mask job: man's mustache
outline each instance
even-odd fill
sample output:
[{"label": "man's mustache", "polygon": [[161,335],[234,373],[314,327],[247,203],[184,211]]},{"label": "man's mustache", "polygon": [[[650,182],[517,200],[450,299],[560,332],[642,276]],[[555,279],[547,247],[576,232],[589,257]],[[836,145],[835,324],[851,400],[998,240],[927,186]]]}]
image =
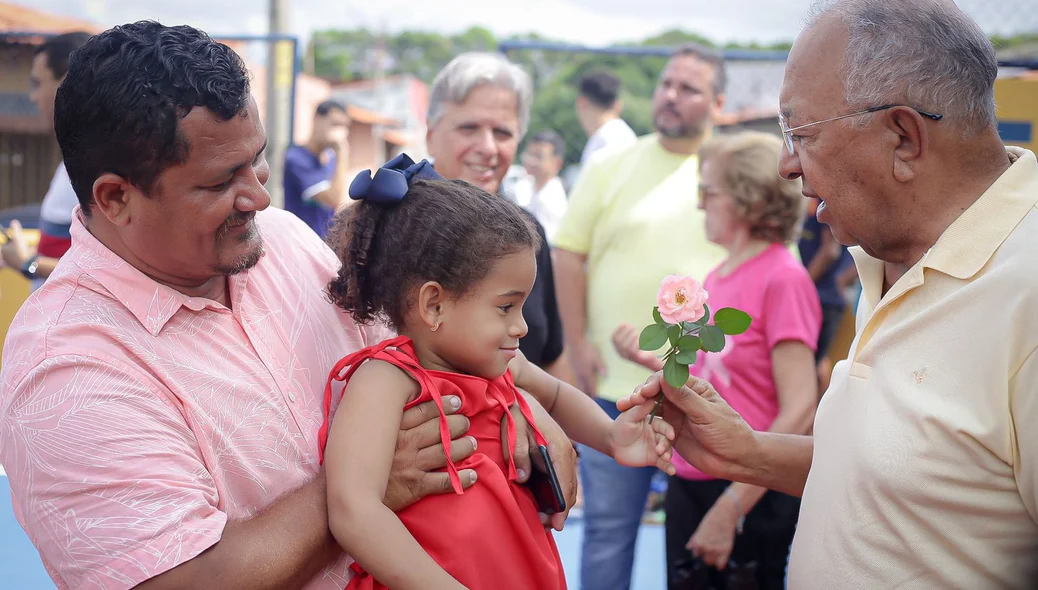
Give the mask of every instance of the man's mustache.
[{"label": "man's mustache", "polygon": [[230,215],[218,231],[218,237],[222,237],[228,233],[234,228],[249,223],[255,216],[255,212],[251,212],[247,213],[237,213]]}]

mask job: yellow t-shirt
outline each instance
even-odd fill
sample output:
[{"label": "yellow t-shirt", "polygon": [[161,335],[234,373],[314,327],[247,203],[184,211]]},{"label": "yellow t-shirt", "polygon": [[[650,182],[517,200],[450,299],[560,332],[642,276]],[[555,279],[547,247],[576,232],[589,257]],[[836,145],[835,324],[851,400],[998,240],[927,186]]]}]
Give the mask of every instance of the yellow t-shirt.
[{"label": "yellow t-shirt", "polygon": [[554,247],[587,255],[587,317],[588,337],[599,349],[607,369],[607,376],[598,382],[598,396],[614,401],[628,394],[648,376],[647,370],[619,357],[611,343],[611,334],[620,323],[632,324],[639,329],[653,322],[651,313],[661,281],[668,274],[688,275],[701,280],[726,256],[724,250],[706,240],[704,225],[704,213],[698,209],[698,161],[696,156],[670,153],[661,147],[655,134],[640,138],[634,145],[591,161],[574,187],[566,214],[555,237]]}]

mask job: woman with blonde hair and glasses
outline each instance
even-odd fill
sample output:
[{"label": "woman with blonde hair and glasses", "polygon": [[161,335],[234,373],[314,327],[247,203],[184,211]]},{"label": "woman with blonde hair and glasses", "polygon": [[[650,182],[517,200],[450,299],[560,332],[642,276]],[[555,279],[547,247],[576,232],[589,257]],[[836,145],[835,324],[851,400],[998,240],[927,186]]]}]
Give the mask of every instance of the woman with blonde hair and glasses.
[{"label": "woman with blonde hair and glasses", "polygon": [[[806,205],[799,182],[780,179],[776,171],[783,140],[764,133],[747,132],[711,138],[700,150],[700,208],[704,210],[707,238],[727,250],[728,257],[704,279],[711,308],[736,307],[749,313],[754,320],[747,333],[729,338],[723,352],[701,353],[690,372],[711,382],[719,393],[754,429],[790,433],[807,433],[811,426],[818,395],[814,356],[822,318],[819,297],[808,272],[789,250],[798,237]],[[676,475],[671,477],[665,502],[668,585],[671,590],[737,587],[782,588],[787,557],[797,521],[799,499],[762,488],[708,477],[675,454]],[[614,333],[614,344],[624,358],[658,371],[663,365],[654,354],[638,350],[637,330],[623,325]]]}]

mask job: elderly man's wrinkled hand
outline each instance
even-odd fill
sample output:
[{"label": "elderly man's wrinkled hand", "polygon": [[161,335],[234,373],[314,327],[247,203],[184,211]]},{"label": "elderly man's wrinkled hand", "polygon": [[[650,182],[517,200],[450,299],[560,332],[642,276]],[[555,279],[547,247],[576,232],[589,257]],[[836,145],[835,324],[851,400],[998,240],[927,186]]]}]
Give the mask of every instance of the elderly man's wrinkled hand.
[{"label": "elderly man's wrinkled hand", "polygon": [[677,436],[674,443],[674,450],[690,463],[705,473],[719,478],[728,479],[742,467],[756,449],[757,441],[754,432],[740,415],[731,408],[707,381],[691,376],[682,388],[674,388],[666,383],[661,372],[653,375],[631,395],[618,401],[617,406],[622,412],[658,397],[660,393],[664,393],[663,418],[674,425]]}]

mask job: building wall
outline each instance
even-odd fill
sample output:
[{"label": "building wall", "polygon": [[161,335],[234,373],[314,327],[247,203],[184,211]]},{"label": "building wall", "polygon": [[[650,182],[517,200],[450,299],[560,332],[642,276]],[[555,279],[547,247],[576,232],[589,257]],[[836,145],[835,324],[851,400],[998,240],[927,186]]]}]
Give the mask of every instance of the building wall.
[{"label": "building wall", "polygon": [[[294,114],[293,142],[298,145],[305,144],[309,139],[312,132],[314,115],[317,107],[320,103],[332,97],[330,84],[326,81],[310,75],[300,73],[297,77]],[[351,122],[349,138],[350,158],[349,162],[351,169],[362,169],[380,166],[384,162],[379,159],[380,150],[375,140],[372,125],[359,121]],[[266,118],[266,68],[253,68],[252,87],[262,118]]]},{"label": "building wall", "polygon": [[311,135],[314,114],[318,105],[331,97],[331,87],[329,83],[319,78],[302,73],[297,76],[296,85],[295,117],[294,130],[294,142],[298,144],[306,143]]},{"label": "building wall", "polygon": [[426,84],[411,76],[394,76],[384,80],[380,91],[376,93],[373,80],[366,80],[339,84],[331,86],[331,96],[338,100],[384,114],[398,121],[409,141],[407,145],[389,145],[387,151],[387,159],[403,151],[416,160],[427,157],[425,138],[426,133],[425,118],[428,105],[429,88]]},{"label": "building wall", "polygon": [[5,43],[0,42],[0,66],[4,75],[0,77],[0,92],[29,92],[28,78],[34,51],[34,47],[25,44]]},{"label": "building wall", "polygon": [[349,163],[352,170],[375,168],[383,164],[381,150],[376,149],[373,125],[361,123],[355,121],[351,124],[349,135],[350,156]]},{"label": "building wall", "polygon": [[56,141],[51,136],[42,134],[0,131],[0,210],[42,202],[61,157]]},{"label": "building wall", "polygon": [[998,118],[1000,135],[1006,144],[1022,147],[1034,151],[1038,151],[1038,73],[999,78],[995,83],[996,114]]}]

